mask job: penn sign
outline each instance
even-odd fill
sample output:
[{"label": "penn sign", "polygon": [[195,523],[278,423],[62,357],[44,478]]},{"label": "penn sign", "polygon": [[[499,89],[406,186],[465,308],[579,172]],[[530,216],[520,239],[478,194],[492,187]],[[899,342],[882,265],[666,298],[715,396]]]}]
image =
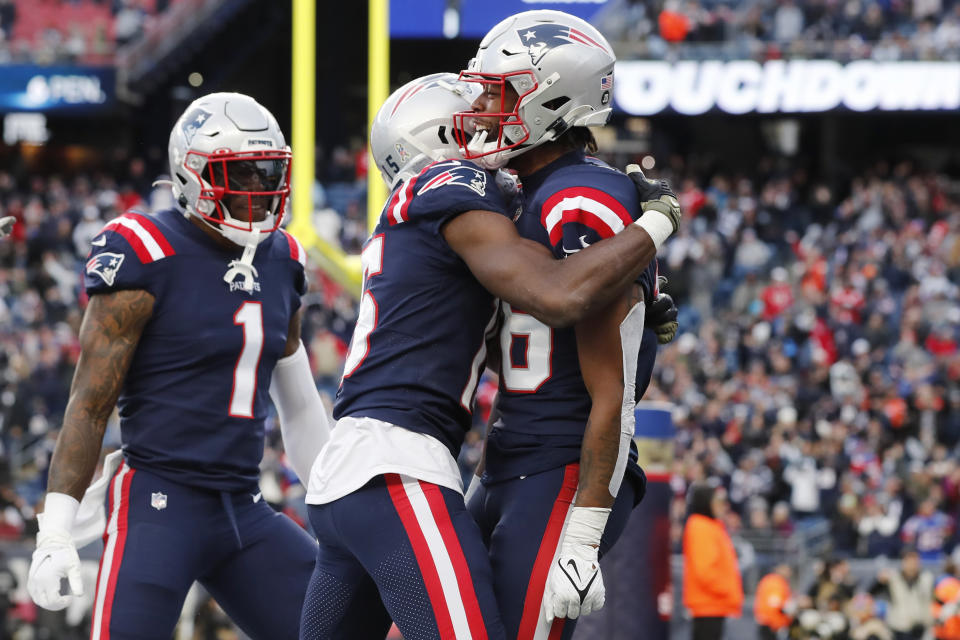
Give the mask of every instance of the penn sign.
[{"label": "penn sign", "polygon": [[810,113],[846,109],[858,112],[873,111],[919,111],[952,110],[960,108],[960,63],[944,62],[877,62],[865,60],[844,64],[828,60],[772,60],[762,64],[754,61],[690,61],[673,63],[660,61],[625,61],[617,64],[614,97],[619,108],[631,115],[644,116],[669,111],[687,115],[698,115],[715,109],[732,114],[761,113]]}]

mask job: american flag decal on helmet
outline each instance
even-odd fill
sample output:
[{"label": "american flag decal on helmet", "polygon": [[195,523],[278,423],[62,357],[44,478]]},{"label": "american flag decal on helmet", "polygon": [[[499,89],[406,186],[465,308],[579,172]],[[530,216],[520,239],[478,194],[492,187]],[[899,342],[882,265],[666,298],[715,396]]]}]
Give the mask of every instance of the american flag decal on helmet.
[{"label": "american flag decal on helmet", "polygon": [[562,45],[576,43],[598,48],[604,51],[609,52],[607,47],[577,29],[559,24],[540,24],[533,27],[516,30],[521,41],[527,48],[533,64],[538,64],[543,57],[549,50]]},{"label": "american flag decal on helmet", "polygon": [[610,72],[602,77],[600,83],[600,90],[611,90],[613,87],[613,72]]}]

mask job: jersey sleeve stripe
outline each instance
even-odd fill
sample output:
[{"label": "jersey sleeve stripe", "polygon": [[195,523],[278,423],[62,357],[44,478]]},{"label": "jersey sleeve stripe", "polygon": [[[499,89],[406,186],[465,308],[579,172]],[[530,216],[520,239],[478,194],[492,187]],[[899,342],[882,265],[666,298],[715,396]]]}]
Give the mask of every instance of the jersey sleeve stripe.
[{"label": "jersey sleeve stripe", "polygon": [[562,239],[562,224],[576,222],[589,226],[604,238],[614,235],[633,222],[633,218],[622,204],[610,195],[597,189],[586,187],[572,187],[558,192],[546,200],[541,210],[541,222],[549,234],[551,243],[555,245]]},{"label": "jersey sleeve stripe", "polygon": [[306,254],[304,249],[300,242],[291,234],[281,228],[281,233],[285,236],[288,242],[290,250],[290,258],[302,264],[300,265],[306,267]]},{"label": "jersey sleeve stripe", "polygon": [[614,235],[625,228],[625,224],[630,224],[633,220],[622,205],[608,195],[593,189],[576,188],[563,190],[546,201],[541,211],[541,220],[550,237],[551,244],[556,245],[562,237],[562,224],[577,222],[591,227],[604,238]]},{"label": "jersey sleeve stripe", "polygon": [[408,211],[417,177],[410,179],[404,187],[399,192],[399,196],[391,209],[389,219],[391,225],[397,224],[408,221]]},{"label": "jersey sleeve stripe", "polygon": [[129,211],[124,217],[137,221],[140,225],[153,239],[163,252],[164,256],[175,255],[175,251],[163,234],[149,217]]},{"label": "jersey sleeve stripe", "polygon": [[141,263],[146,264],[163,258],[173,254],[172,247],[168,255],[157,241],[141,224],[137,219],[125,216],[121,216],[111,221],[105,226],[103,230],[111,230],[124,237],[134,250]]}]

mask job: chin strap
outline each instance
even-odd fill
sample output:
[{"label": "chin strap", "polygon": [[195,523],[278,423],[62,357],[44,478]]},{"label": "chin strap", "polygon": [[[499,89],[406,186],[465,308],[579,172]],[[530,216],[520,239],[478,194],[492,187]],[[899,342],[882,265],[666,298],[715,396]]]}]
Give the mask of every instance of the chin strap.
[{"label": "chin strap", "polygon": [[243,275],[243,281],[240,285],[242,289],[248,293],[252,292],[254,288],[254,279],[259,276],[257,270],[252,263],[258,244],[255,238],[245,245],[241,259],[230,261],[228,270],[222,279],[229,284],[232,284],[238,275]]}]

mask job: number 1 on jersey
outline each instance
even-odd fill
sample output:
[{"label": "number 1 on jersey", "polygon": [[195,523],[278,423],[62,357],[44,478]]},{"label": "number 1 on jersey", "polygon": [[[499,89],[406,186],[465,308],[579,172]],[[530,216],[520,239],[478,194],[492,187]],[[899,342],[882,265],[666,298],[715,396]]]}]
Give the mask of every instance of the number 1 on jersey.
[{"label": "number 1 on jersey", "polygon": [[254,398],[256,387],[258,369],[262,353],[264,335],[261,302],[244,302],[233,316],[233,323],[243,327],[243,346],[234,371],[234,378],[229,410],[229,415],[236,417],[253,418]]},{"label": "number 1 on jersey", "polygon": [[371,238],[363,248],[361,260],[363,270],[364,290],[359,309],[357,322],[345,361],[343,378],[349,377],[361,364],[369,352],[369,336],[377,325],[378,308],[374,295],[367,289],[367,282],[370,277],[378,275],[382,272],[384,236],[380,234]]}]

